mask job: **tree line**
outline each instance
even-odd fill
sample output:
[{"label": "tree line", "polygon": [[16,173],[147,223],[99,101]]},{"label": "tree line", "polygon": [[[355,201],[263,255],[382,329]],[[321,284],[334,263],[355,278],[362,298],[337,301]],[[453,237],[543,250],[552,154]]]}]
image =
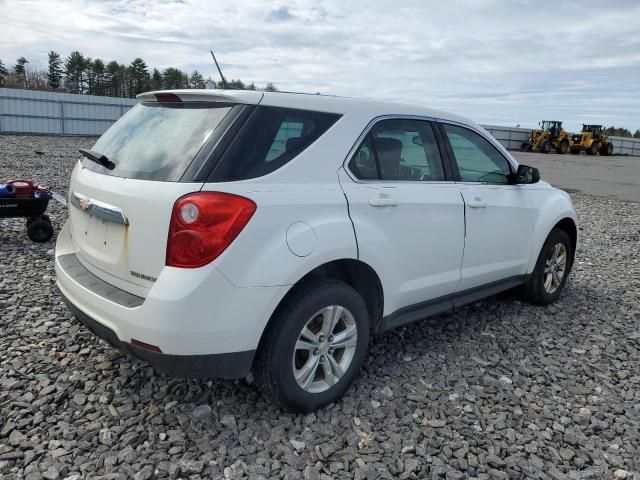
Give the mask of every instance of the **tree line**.
[{"label": "tree line", "polygon": [[[17,59],[13,68],[7,67],[0,58],[0,87],[4,87],[56,91],[79,94],[115,97],[134,98],[137,94],[151,90],[205,88],[210,81],[215,88],[225,88],[221,81],[215,82],[195,70],[189,74],[177,68],[169,67],[160,72],[156,67],[150,73],[146,62],[141,58],[136,58],[128,66],[114,60],[107,63],[99,58],[94,59],[85,56],[76,50],[64,59],[56,51],[49,51],[48,56],[48,70],[30,69],[30,62],[23,56]],[[277,87],[271,82],[267,83],[264,88],[258,88],[253,82],[246,84],[237,78],[226,83],[228,87],[233,89],[277,91]],[[612,126],[605,129],[607,135],[614,136],[640,138],[640,128],[633,133],[625,128],[617,128]]]},{"label": "tree line", "polygon": [[[160,72],[156,67],[150,72],[146,62],[141,58],[136,58],[128,65],[114,61],[106,62],[99,58],[93,59],[76,50],[63,59],[58,52],[50,51],[48,55],[48,70],[31,68],[29,60],[22,56],[17,59],[14,67],[7,67],[0,58],[0,87],[56,91],[69,93],[115,97],[134,98],[137,94],[151,90],[172,89],[205,89],[210,81],[216,88],[223,88],[222,81],[214,82],[210,78],[206,79],[197,69],[189,73],[173,67],[169,67]],[[235,89],[259,90],[253,82],[246,84],[238,79],[227,82],[227,87]],[[270,82],[260,90],[277,91],[277,87]]]},{"label": "tree line", "polygon": [[634,134],[629,130],[625,128],[617,128],[613,126],[605,128],[605,134],[608,136],[629,137],[636,138],[640,138],[640,129],[636,130]]}]

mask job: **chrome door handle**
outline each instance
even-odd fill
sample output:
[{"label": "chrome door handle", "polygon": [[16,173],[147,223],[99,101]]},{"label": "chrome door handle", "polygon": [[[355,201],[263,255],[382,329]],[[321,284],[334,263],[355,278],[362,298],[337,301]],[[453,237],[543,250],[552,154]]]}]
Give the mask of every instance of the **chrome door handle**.
[{"label": "chrome door handle", "polygon": [[476,200],[472,200],[468,202],[469,207],[472,208],[485,208],[487,204],[486,203],[486,202],[478,198],[474,199]]},{"label": "chrome door handle", "polygon": [[374,207],[397,206],[399,202],[396,200],[391,198],[383,197],[379,197],[377,198],[373,198],[369,200],[369,202],[370,206]]}]

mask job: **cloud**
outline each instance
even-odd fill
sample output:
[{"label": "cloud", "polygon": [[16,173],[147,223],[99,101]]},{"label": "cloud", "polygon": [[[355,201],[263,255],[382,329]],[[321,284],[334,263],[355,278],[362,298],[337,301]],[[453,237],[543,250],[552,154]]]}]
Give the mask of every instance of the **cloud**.
[{"label": "cloud", "polygon": [[268,14],[267,20],[273,22],[277,22],[290,20],[295,17],[290,13],[288,8],[283,6],[272,11]]},{"label": "cloud", "polygon": [[394,3],[380,0],[325,1],[301,0],[265,0],[258,2],[189,0],[154,2],[150,0],[74,0],[45,2],[15,0],[4,10],[3,27],[0,31],[0,58],[10,66],[18,56],[24,55],[35,65],[46,66],[46,52],[52,48],[64,56],[76,48],[88,56],[128,63],[140,55],[150,67],[196,69],[214,78],[218,75],[207,51],[213,48],[227,78],[238,78],[261,85],[273,80],[281,89],[324,93],[417,103],[459,113],[479,122],[531,126],[546,118],[563,119],[569,128],[576,129],[586,118],[632,129],[640,128],[640,29],[640,3],[610,0],[604,10],[597,2],[571,1],[552,3],[553,14],[545,14],[545,2],[500,2],[496,0],[429,2],[410,0]]}]

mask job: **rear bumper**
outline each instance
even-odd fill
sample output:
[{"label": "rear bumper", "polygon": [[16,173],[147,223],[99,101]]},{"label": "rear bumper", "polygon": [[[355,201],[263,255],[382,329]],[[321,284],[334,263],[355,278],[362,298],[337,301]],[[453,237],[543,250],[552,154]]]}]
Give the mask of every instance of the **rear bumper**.
[{"label": "rear bumper", "polygon": [[[161,370],[177,376],[204,377],[243,377],[249,372],[254,354],[268,320],[288,289],[287,286],[244,288],[235,286],[212,264],[196,269],[181,269],[165,267],[144,298],[116,292],[117,288],[96,277],[100,273],[91,274],[80,264],[71,264],[64,259],[76,254],[70,237],[69,226],[65,225],[58,235],[55,256],[55,265],[58,287],[67,304],[80,321],[101,338],[135,356],[146,360]],[[162,354],[139,347],[134,340],[159,347]]]},{"label": "rear bumper", "polygon": [[94,334],[116,348],[135,358],[143,360],[147,362],[159,371],[163,372],[175,377],[202,378],[242,378],[246,377],[251,368],[255,350],[249,351],[218,354],[200,355],[174,355],[155,352],[120,340],[114,331],[89,316],[76,307],[63,293],[63,299],[69,309],[77,319]]}]

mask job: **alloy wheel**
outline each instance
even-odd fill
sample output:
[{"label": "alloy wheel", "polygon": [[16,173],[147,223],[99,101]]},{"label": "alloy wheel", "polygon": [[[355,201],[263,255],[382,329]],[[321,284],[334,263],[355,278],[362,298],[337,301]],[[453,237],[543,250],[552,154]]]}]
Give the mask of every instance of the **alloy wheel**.
[{"label": "alloy wheel", "polygon": [[546,261],[544,272],[544,286],[545,290],[548,294],[552,294],[560,287],[566,271],[567,261],[567,249],[563,243],[557,243],[551,250],[549,256]]},{"label": "alloy wheel", "polygon": [[330,305],[315,313],[305,324],[297,339],[294,349],[292,363],[294,376],[299,387],[310,393],[319,393],[327,390],[337,383],[349,368],[355,354],[358,337],[357,325],[351,312],[344,307],[337,305]]}]

